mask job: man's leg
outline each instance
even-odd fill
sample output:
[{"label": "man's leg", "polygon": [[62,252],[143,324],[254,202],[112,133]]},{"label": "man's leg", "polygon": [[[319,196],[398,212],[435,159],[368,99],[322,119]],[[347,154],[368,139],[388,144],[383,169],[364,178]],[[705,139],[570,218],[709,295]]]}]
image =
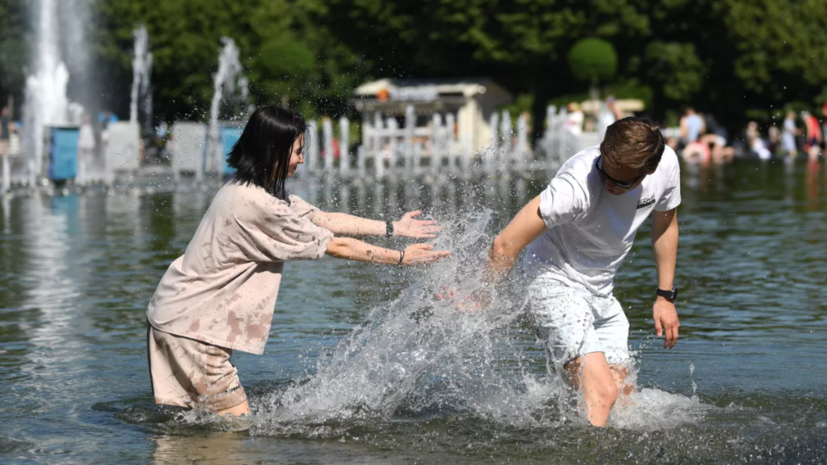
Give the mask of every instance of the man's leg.
[{"label": "man's leg", "polygon": [[[575,389],[583,391],[587,406],[587,416],[591,425],[605,427],[611,409],[617,398],[618,391],[599,336],[596,329],[591,295],[587,292],[571,288],[552,280],[536,279],[529,288],[530,301],[538,328],[539,336],[546,342],[547,354],[552,365],[563,368],[566,372],[569,382]],[[625,343],[628,324],[623,316],[622,322],[612,318],[602,322],[606,326],[621,326],[612,330],[613,339],[620,339],[619,343]],[[618,303],[612,310],[623,315]],[[613,305],[617,301],[606,301],[604,305]]]},{"label": "man's leg", "polygon": [[606,426],[612,408],[618,397],[618,391],[612,371],[603,352],[593,352],[569,362],[565,367],[573,386],[583,392],[587,407],[587,418],[593,426],[602,427]]},{"label": "man's leg", "polygon": [[595,327],[605,357],[620,398],[630,394],[634,389],[632,385],[626,382],[629,363],[631,359],[628,349],[629,324],[621,305],[614,296],[602,298],[596,303],[598,309]]}]

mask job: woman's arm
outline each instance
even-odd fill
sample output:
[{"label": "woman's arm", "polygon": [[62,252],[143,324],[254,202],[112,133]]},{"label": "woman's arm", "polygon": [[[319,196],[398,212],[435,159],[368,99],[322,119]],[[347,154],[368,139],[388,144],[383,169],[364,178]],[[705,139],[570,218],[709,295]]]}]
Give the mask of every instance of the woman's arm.
[{"label": "woman's arm", "polygon": [[337,258],[356,261],[394,265],[416,266],[435,262],[450,255],[450,251],[434,251],[433,246],[426,244],[412,244],[403,251],[381,248],[355,239],[334,237],[329,244],[326,253],[331,256]]},{"label": "woman's arm", "polygon": [[[335,234],[358,236],[385,236],[387,231],[386,222],[363,218],[343,213],[332,213],[316,210],[311,217],[311,221],[318,226],[329,230]],[[393,235],[400,237],[423,238],[433,238],[441,230],[436,220],[419,220],[414,218],[422,212],[415,211],[406,213],[399,221],[393,222]]]}]

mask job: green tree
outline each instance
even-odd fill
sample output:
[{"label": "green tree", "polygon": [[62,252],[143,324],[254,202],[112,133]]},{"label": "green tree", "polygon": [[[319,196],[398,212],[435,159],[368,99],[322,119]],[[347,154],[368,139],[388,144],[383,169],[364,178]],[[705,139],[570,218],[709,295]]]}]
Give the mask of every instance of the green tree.
[{"label": "green tree", "polygon": [[646,62],[646,79],[660,88],[663,97],[679,102],[688,101],[701,90],[703,75],[707,69],[696,54],[694,45],[690,43],[664,42],[656,41],[648,44],[645,49],[644,54]]},{"label": "green tree", "polygon": [[25,87],[26,71],[29,67],[29,45],[25,39],[26,31],[26,21],[25,2],[21,0],[0,0],[0,107],[5,106],[8,98],[14,98],[17,106],[22,103]]},{"label": "green tree", "polygon": [[124,111],[127,105],[131,80],[132,30],[141,24],[146,25],[150,37],[153,60],[152,84],[156,91],[154,99],[157,114],[164,114],[167,118],[204,120],[213,91],[212,75],[218,68],[217,59],[221,37],[233,38],[240,51],[240,61],[250,82],[251,94],[256,103],[284,102],[312,117],[318,113],[341,114],[348,108],[341,89],[353,87],[361,75],[356,67],[356,60],[347,48],[312,19],[326,13],[323,0],[290,1],[284,0],[178,0],[173,2],[162,0],[99,0],[97,7],[101,26],[95,40],[107,74],[114,76],[117,84],[111,91],[115,106]]},{"label": "green tree", "polygon": [[570,50],[567,57],[570,68],[574,76],[581,80],[594,83],[598,81],[605,81],[614,77],[617,70],[617,63],[618,59],[614,47],[607,41],[595,38],[585,38],[575,43]]},{"label": "green tree", "polygon": [[[626,39],[640,37],[649,33],[648,0],[425,0],[418,2],[384,2],[380,0],[331,0],[327,26],[350,47],[363,53],[374,75],[391,76],[454,76],[483,75],[492,77],[516,93],[529,93],[535,96],[532,110],[534,121],[543,121],[546,103],[555,95],[570,93],[578,90],[579,85],[565,65],[565,55],[577,39],[588,35],[626,45]],[[535,136],[542,132],[542,125],[534,124]]]},{"label": "green tree", "polygon": [[827,22],[827,4],[822,0],[781,1],[777,0],[726,0],[728,12],[725,21],[730,30],[738,55],[735,61],[734,74],[748,90],[771,100],[794,100],[813,101],[817,94],[827,91]]},{"label": "green tree", "polygon": [[614,48],[611,43],[601,39],[589,37],[576,42],[569,51],[567,57],[570,70],[577,79],[590,82],[590,88],[589,97],[593,99],[599,98],[598,82],[607,82],[616,75],[618,58]]},{"label": "green tree", "polygon": [[[353,87],[368,79],[382,77],[431,77],[490,76],[517,95],[531,95],[534,120],[542,122],[546,104],[555,97],[583,91],[575,73],[567,64],[568,53],[579,39],[589,37],[612,44],[616,53],[616,71],[606,85],[641,95],[652,105],[646,110],[656,118],[687,103],[716,114],[718,120],[740,125],[748,108],[777,108],[785,101],[809,101],[827,94],[827,11],[822,0],[551,0],[421,0],[417,2],[375,0],[98,0],[96,39],[107,80],[116,83],[109,95],[125,110],[131,78],[132,29],[143,22],[150,32],[155,62],[153,76],[156,108],[168,117],[202,119],[212,93],[211,75],[217,68],[216,58],[222,35],[234,38],[241,51],[242,62],[257,102],[285,102],[308,114],[345,114]],[[0,41],[8,38],[5,16],[0,14]],[[0,0],[0,7],[23,3],[23,0]],[[542,125],[534,124],[535,134],[543,131]]]}]

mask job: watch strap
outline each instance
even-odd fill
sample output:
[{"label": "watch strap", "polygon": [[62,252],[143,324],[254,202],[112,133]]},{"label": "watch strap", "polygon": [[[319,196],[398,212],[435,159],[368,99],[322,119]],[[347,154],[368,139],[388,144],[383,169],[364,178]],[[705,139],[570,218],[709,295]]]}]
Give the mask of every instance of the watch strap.
[{"label": "watch strap", "polygon": [[676,300],[678,292],[678,288],[674,287],[673,289],[669,290],[664,290],[656,287],[656,295],[663,297],[672,302]]}]

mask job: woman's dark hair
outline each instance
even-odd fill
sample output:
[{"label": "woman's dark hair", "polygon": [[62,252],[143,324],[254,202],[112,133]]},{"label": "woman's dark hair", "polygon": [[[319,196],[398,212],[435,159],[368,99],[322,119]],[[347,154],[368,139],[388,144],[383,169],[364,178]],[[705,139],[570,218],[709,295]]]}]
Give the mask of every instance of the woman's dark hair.
[{"label": "woman's dark hair", "polygon": [[304,134],[307,128],[306,122],[301,115],[275,105],[268,105],[256,109],[250,117],[239,139],[230,151],[227,162],[229,166],[235,169],[234,182],[248,185],[252,184],[261,187],[283,200],[286,196],[284,184],[286,179],[293,145],[297,138]]}]

